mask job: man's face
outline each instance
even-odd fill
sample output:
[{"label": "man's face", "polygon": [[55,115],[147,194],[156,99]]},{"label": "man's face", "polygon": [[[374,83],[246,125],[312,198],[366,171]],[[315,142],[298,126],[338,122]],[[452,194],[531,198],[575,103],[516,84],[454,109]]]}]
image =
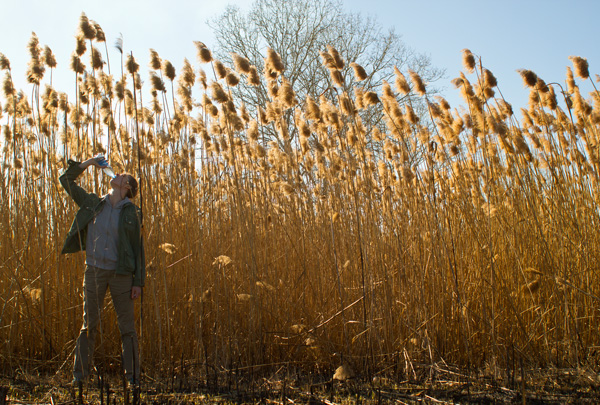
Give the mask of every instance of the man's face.
[{"label": "man's face", "polygon": [[118,190],[129,188],[128,180],[129,180],[127,175],[123,174],[117,174],[115,178],[111,180],[110,184],[111,184],[112,188]]}]

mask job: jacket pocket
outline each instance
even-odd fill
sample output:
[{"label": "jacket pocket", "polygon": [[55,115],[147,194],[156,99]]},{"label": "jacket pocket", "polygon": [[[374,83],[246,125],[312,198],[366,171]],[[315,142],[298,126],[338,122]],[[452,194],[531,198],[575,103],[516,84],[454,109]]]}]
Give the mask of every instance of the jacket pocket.
[{"label": "jacket pocket", "polygon": [[125,215],[124,218],[124,225],[130,230],[135,229],[135,228],[137,225],[137,218],[134,217],[136,216],[130,215]]}]

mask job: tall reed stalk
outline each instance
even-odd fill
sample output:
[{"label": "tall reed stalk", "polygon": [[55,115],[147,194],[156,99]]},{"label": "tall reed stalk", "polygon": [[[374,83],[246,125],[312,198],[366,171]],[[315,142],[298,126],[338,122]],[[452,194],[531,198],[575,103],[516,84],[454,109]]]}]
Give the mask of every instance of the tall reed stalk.
[{"label": "tall reed stalk", "polygon": [[[529,70],[520,72],[532,94],[519,119],[500,92],[495,77],[470,51],[465,51],[465,71],[454,82],[466,101],[464,108],[452,109],[446,100],[429,94],[416,72],[398,72],[395,87],[385,82],[377,93],[360,89],[361,74],[350,84],[351,69],[333,47],[320,53],[332,77],[331,88],[315,101],[289,82],[277,51],[267,50],[264,66],[254,67],[237,57],[233,70],[214,59],[204,44],[198,43],[199,60],[214,74],[211,80],[185,60],[178,76],[173,65],[151,52],[150,90],[143,87],[135,69],[115,80],[94,46],[106,40],[100,26],[83,21],[82,36],[72,60],[76,93],[68,97],[49,86],[42,92],[43,71],[36,69],[30,99],[13,88],[8,60],[0,56],[0,66],[5,71],[2,125],[4,153],[0,170],[0,226],[0,364],[5,374],[18,367],[55,369],[68,361],[81,320],[82,257],[58,255],[76,208],[57,184],[67,158],[82,159],[102,151],[118,170],[134,171],[141,178],[144,192],[137,204],[144,207],[144,239],[148,263],[143,339],[144,367],[161,375],[172,374],[179,364],[187,364],[210,378],[234,369],[273,370],[282,363],[299,370],[322,372],[346,363],[363,377],[393,369],[405,377],[415,378],[415,365],[453,364],[498,373],[514,362],[507,353],[514,353],[528,363],[543,366],[593,365],[596,359],[600,262],[598,194],[600,96],[595,88],[586,100],[579,89],[590,78],[585,59],[575,57],[564,87],[546,83]],[[231,90],[247,82],[270,90],[259,105],[241,105]],[[112,312],[106,310],[101,363],[120,345]],[[81,177],[82,186],[103,193],[108,189],[107,179],[89,173]],[[93,59],[89,68],[81,62],[87,52]],[[142,104],[141,95],[151,95],[148,107]],[[427,106],[425,115],[417,116],[418,106]],[[171,83],[170,90],[164,85],[163,74]]]}]

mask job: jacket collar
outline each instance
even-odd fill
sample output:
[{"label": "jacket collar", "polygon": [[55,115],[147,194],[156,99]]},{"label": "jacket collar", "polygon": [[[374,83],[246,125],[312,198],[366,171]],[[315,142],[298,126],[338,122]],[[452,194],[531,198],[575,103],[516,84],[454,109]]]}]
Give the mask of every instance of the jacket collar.
[{"label": "jacket collar", "polygon": [[[118,202],[116,206],[112,208],[122,208],[133,203],[132,202],[128,197],[125,197],[125,198]],[[106,202],[106,203],[110,204],[110,203],[109,199],[110,195],[108,193],[103,196],[98,205],[102,204]]]}]

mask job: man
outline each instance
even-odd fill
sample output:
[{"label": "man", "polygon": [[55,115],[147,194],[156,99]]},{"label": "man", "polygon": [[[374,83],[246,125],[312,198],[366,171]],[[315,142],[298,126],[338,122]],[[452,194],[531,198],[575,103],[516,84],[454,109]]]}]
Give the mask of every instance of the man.
[{"label": "man", "polygon": [[137,196],[138,184],[134,177],[129,174],[119,174],[110,181],[111,192],[103,197],[88,192],[74,182],[90,165],[102,169],[103,158],[95,157],[87,160],[82,163],[69,160],[67,170],[60,176],[60,182],[79,208],[66,239],[61,253],[71,253],[86,250],[86,267],[83,284],[84,296],[83,324],[76,345],[73,375],[75,383],[84,381],[89,375],[94,349],[95,339],[107,289],[110,289],[111,297],[117,316],[122,342],[122,357],[125,376],[131,385],[139,384],[139,350],[134,318],[134,300],[141,296],[145,275],[141,260],[141,250],[140,210],[129,200]]}]

